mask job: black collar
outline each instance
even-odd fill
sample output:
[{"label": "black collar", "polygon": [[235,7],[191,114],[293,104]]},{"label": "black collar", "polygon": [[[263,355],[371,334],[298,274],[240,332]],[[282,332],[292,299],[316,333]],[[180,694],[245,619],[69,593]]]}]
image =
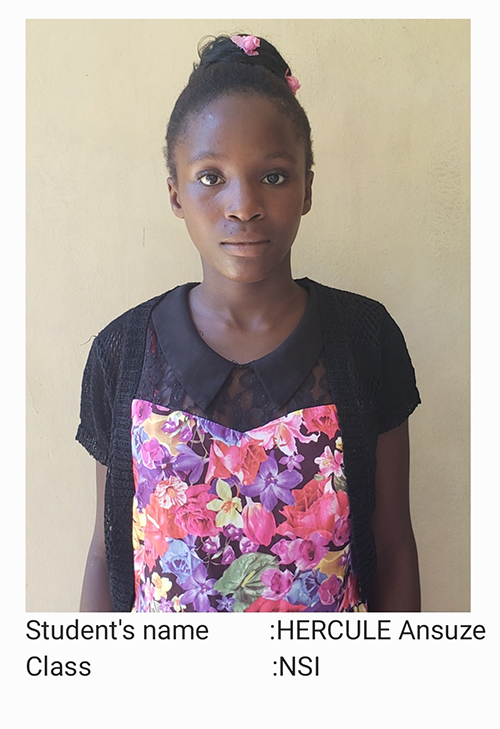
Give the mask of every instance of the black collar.
[{"label": "black collar", "polygon": [[304,313],[296,328],[283,343],[270,353],[246,365],[239,365],[226,359],[210,348],[198,333],[189,314],[188,291],[198,284],[190,283],[178,287],[162,298],[152,311],[152,320],[163,353],[178,380],[197,405],[206,410],[219,391],[234,367],[252,367],[273,404],[277,407],[285,405],[305,379],[315,365],[322,350],[322,339],[316,285],[307,278],[296,281],[308,290],[309,294]]}]

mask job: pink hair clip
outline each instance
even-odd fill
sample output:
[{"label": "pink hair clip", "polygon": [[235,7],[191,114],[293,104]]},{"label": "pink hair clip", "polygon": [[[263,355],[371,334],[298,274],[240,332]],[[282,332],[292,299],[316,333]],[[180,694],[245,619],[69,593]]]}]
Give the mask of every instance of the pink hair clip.
[{"label": "pink hair clip", "polygon": [[297,91],[301,86],[300,82],[298,80],[295,76],[291,75],[290,69],[287,69],[287,71],[285,75],[286,80],[293,94],[295,95]]},{"label": "pink hair clip", "polygon": [[250,35],[243,36],[235,35],[229,39],[245,52],[246,55],[251,56],[260,55],[256,49],[260,46],[260,38]]}]

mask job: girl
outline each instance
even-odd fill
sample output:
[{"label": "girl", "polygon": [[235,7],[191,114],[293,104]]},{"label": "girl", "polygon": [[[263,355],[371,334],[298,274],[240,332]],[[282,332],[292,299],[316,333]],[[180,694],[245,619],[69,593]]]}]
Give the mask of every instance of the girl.
[{"label": "girl", "polygon": [[417,555],[409,514],[407,419],[419,402],[414,373],[400,330],[379,302],[291,276],[291,248],[302,218],[311,208],[313,154],[309,121],[295,95],[300,85],[277,50],[262,37],[223,35],[205,44],[187,85],[175,104],[168,126],[165,146],[170,202],[174,214],[183,220],[202,260],[203,281],[186,284],[130,310],[109,325],[95,338],[84,373],[78,439],[97,460],[97,520],[86,569],[81,604],[82,611],[412,611],[420,609]]}]

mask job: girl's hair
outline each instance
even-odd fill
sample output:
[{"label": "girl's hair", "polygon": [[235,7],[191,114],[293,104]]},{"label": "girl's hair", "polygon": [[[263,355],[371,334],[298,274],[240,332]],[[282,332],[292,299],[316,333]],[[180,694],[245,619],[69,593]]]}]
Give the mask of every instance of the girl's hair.
[{"label": "girl's hair", "polygon": [[313,157],[310,125],[305,111],[297,100],[286,79],[286,75],[290,73],[290,68],[275,47],[263,38],[259,38],[258,55],[248,55],[226,35],[220,35],[214,38],[203,39],[198,46],[199,63],[195,64],[186,86],[177,99],[168,124],[164,152],[168,169],[173,178],[176,179],[175,156],[175,149],[178,142],[186,132],[188,124],[188,116],[199,113],[209,103],[222,96],[231,93],[255,93],[266,96],[294,125],[300,139],[304,142],[306,154],[306,171],[313,166]]}]

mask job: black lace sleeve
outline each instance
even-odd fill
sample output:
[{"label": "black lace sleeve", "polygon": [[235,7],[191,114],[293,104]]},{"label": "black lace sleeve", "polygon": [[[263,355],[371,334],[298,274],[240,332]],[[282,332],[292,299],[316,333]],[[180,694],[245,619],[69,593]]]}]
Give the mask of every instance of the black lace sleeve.
[{"label": "black lace sleeve", "polygon": [[101,333],[93,342],[84,371],[81,391],[80,414],[80,423],[77,431],[76,438],[94,458],[106,466],[108,462],[112,423],[113,388],[109,360],[109,343]]},{"label": "black lace sleeve", "polygon": [[383,433],[400,425],[407,419],[421,401],[416,384],[415,373],[402,332],[396,323],[384,308],[380,326],[381,367],[382,373],[379,407],[378,408],[379,433]]}]

